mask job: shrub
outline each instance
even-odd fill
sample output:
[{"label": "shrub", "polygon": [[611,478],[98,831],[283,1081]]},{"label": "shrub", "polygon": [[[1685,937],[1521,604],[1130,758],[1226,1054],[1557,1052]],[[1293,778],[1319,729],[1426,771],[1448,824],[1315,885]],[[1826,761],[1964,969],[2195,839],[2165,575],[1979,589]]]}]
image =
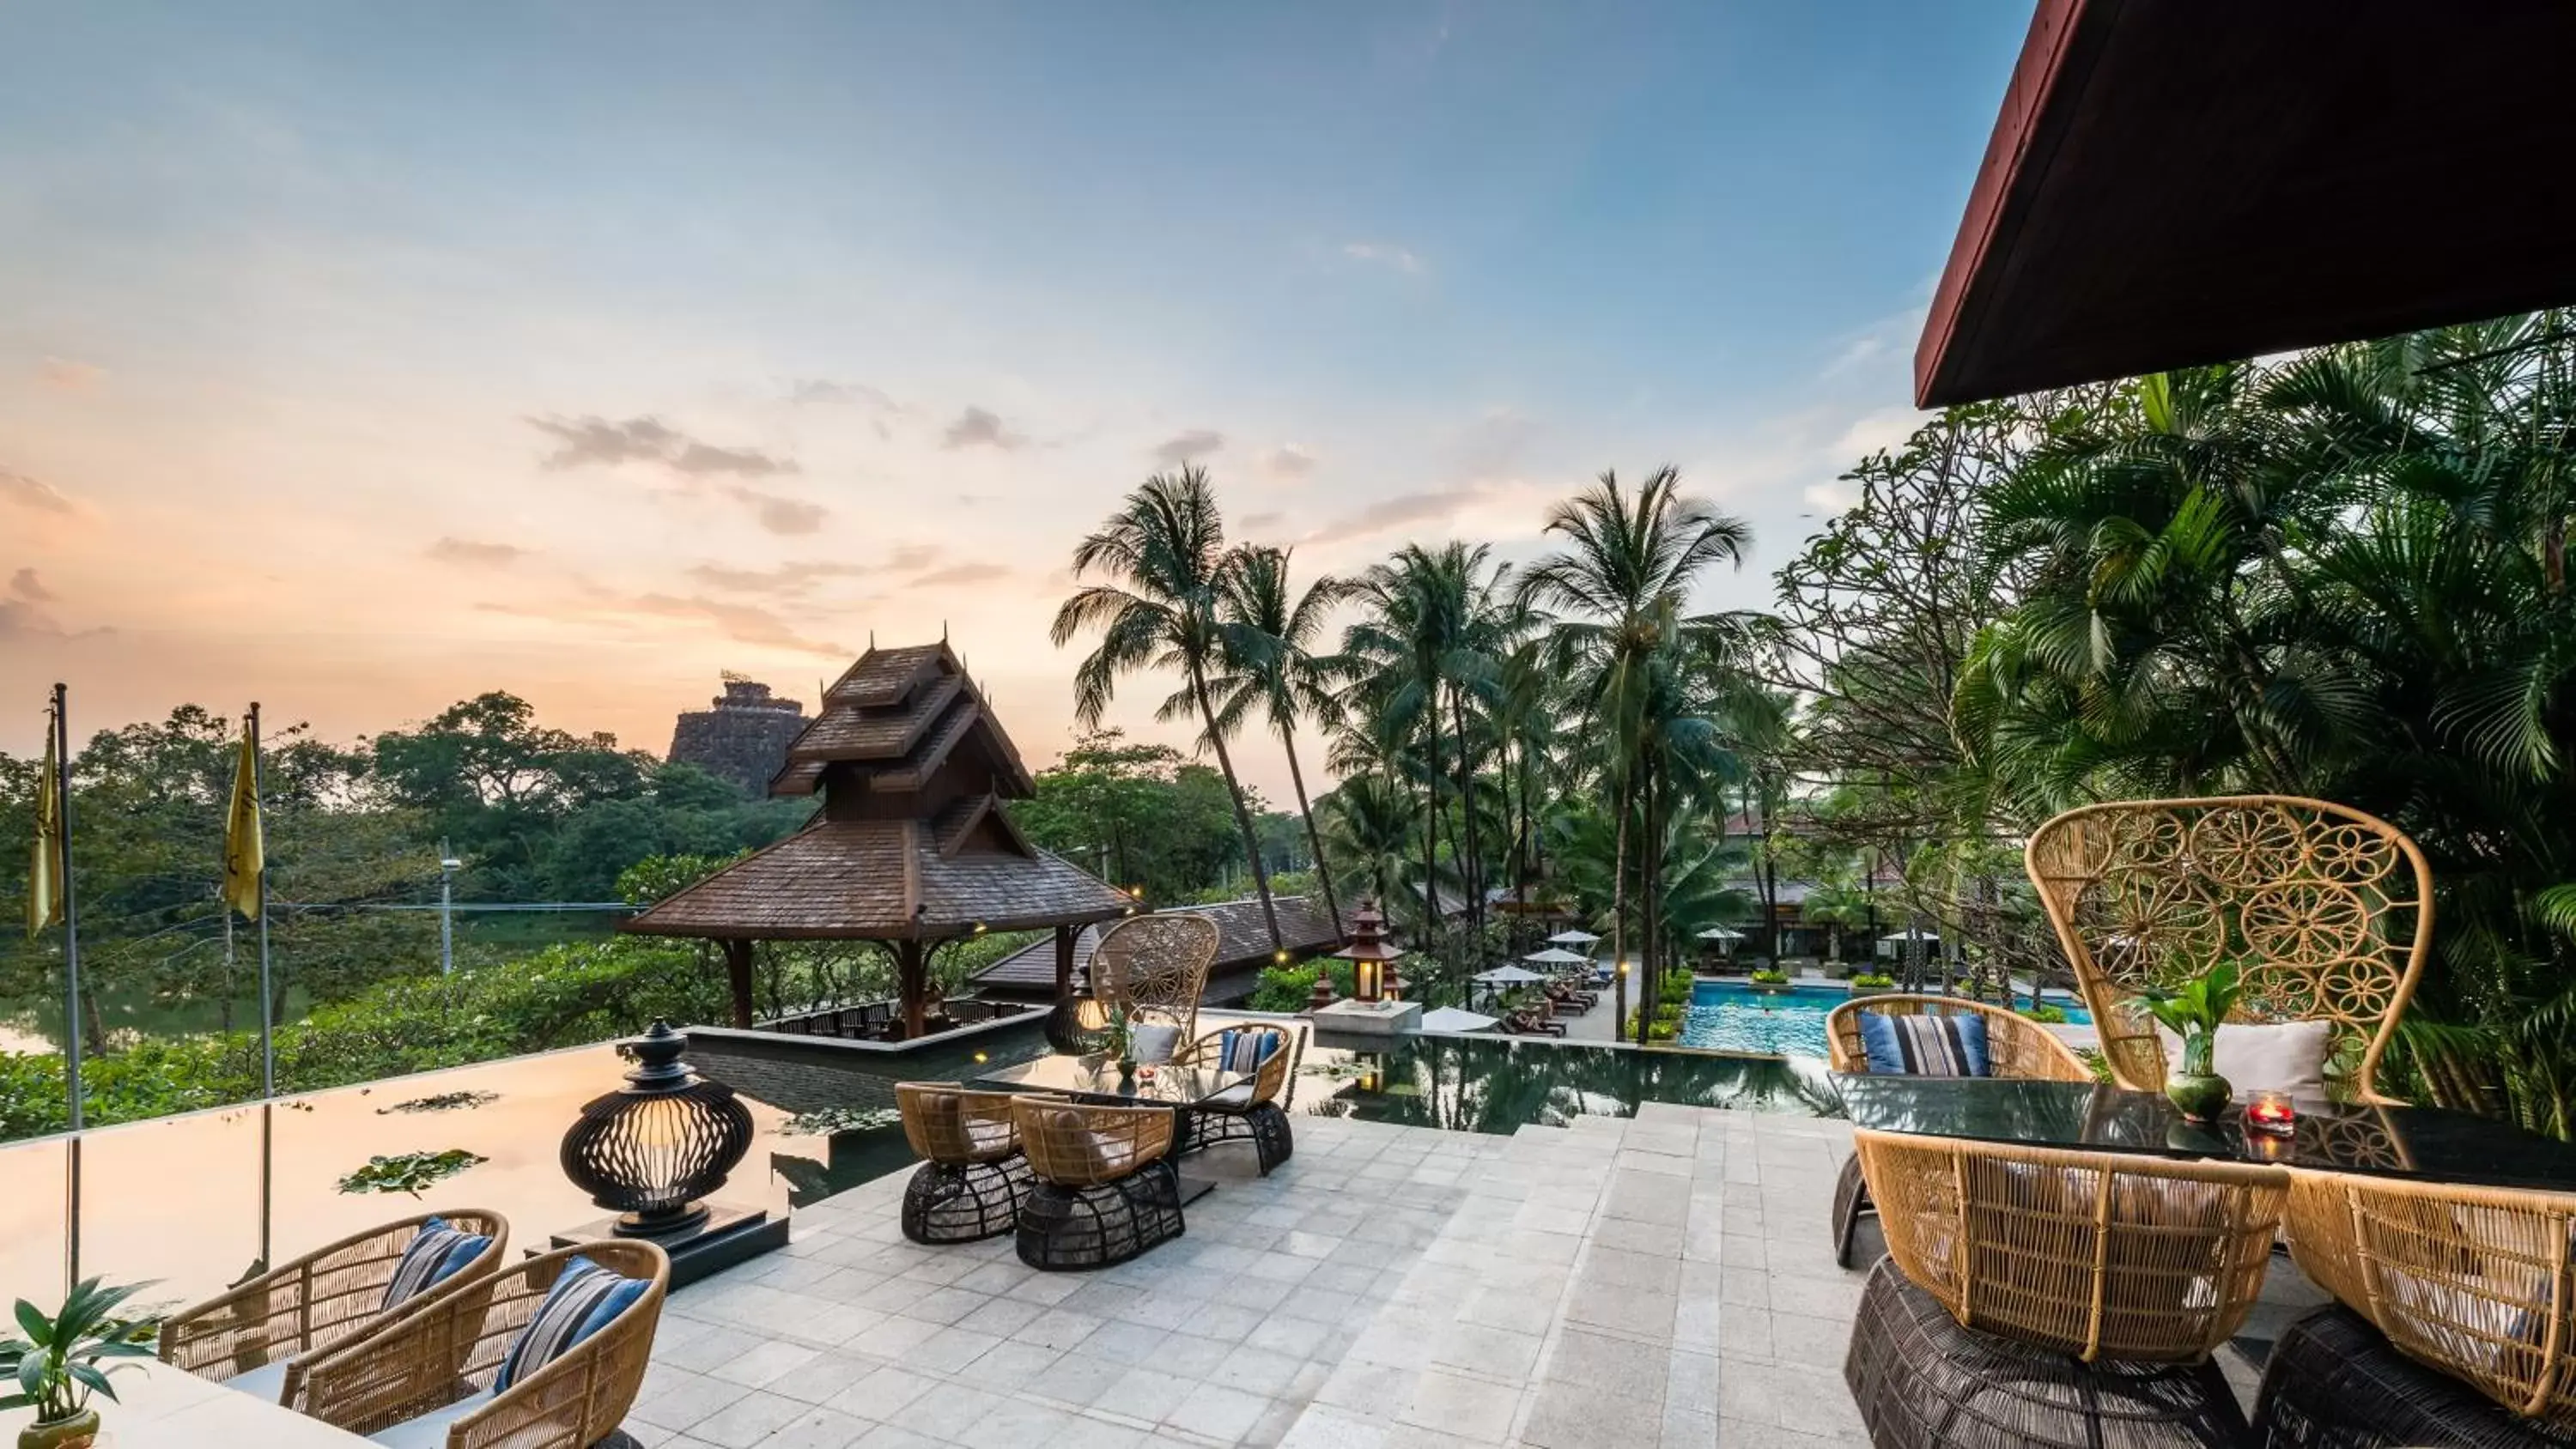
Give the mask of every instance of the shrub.
[{"label": "shrub", "polygon": [[1894,978],[1884,973],[1874,972],[1864,972],[1852,976],[1848,982],[1851,986],[1867,990],[1892,988],[1895,984]]},{"label": "shrub", "polygon": [[1787,984],[1788,978],[1784,971],[1766,968],[1752,972],[1749,979],[1754,983],[1772,985]]},{"label": "shrub", "polygon": [[2067,1023],[2068,1019],[2064,1010],[2052,1005],[2041,1005],[2036,1007],[2028,1007],[2016,1008],[2018,1014],[2035,1022],[2046,1025],[2061,1025]]},{"label": "shrub", "polygon": [[1318,970],[1328,970],[1337,996],[1347,998],[1355,992],[1355,967],[1353,962],[1327,957],[1292,966],[1275,966],[1262,969],[1255,990],[1247,1001],[1247,1009],[1269,1012],[1294,1012],[1303,1010],[1311,998]]}]

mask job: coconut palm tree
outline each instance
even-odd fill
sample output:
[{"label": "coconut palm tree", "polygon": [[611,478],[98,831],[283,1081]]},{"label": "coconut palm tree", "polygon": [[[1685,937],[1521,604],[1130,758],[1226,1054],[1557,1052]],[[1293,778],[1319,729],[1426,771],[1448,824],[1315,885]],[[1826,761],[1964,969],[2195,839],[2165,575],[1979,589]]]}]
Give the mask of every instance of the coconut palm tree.
[{"label": "coconut palm tree", "polygon": [[1283,745],[1298,806],[1315,857],[1317,878],[1337,936],[1344,930],[1324,841],[1308,799],[1296,745],[1296,723],[1302,717],[1329,728],[1341,709],[1334,688],[1342,668],[1339,657],[1315,652],[1326,617],[1345,591],[1341,583],[1329,575],[1319,577],[1291,601],[1288,550],[1248,545],[1234,550],[1222,575],[1219,602],[1223,672],[1216,684],[1220,700],[1219,717],[1228,732],[1258,704]]},{"label": "coconut palm tree", "polygon": [[1082,586],[1059,607],[1050,635],[1059,648],[1087,630],[1098,630],[1099,643],[1077,668],[1074,681],[1077,718],[1086,728],[1098,725],[1121,675],[1152,667],[1181,673],[1205,743],[1214,753],[1225,782],[1275,952],[1285,948],[1254,828],[1225,740],[1209,681],[1223,649],[1219,605],[1227,556],[1221,516],[1204,469],[1188,464],[1176,474],[1154,474],[1074,550],[1073,576],[1100,575],[1111,581]]}]

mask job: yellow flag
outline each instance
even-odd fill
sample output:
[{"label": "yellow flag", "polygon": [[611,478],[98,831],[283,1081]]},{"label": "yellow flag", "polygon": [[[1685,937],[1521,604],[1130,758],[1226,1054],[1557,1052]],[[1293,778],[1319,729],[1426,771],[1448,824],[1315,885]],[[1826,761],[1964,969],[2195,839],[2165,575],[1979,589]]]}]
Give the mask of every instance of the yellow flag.
[{"label": "yellow flag", "polygon": [[264,843],[256,780],[257,763],[255,739],[245,724],[231,797],[226,834],[222,894],[223,900],[246,919],[256,918],[260,908],[260,883],[264,868]]},{"label": "yellow flag", "polygon": [[28,930],[31,937],[64,920],[64,848],[61,804],[58,792],[59,764],[54,729],[49,721],[45,751],[35,798],[35,833],[28,891]]}]

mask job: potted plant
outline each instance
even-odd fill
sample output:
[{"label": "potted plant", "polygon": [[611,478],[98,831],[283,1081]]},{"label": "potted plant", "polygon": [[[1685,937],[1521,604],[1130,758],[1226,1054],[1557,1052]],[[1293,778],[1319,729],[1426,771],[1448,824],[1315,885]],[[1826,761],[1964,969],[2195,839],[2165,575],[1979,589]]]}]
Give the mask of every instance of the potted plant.
[{"label": "potted plant", "polygon": [[2168,1070],[2164,1093],[2186,1120],[2202,1125],[2215,1120],[2228,1107],[2233,1087],[2213,1070],[2215,1032],[2232,1011],[2241,993],[2238,967],[2233,962],[2221,961],[2180,989],[2172,992],[2150,988],[2139,995],[2140,1004],[2159,1022],[2182,1039],[2183,1047],[2179,1070]]},{"label": "potted plant", "polygon": [[19,1432],[18,1449],[85,1449],[97,1439],[101,1418],[88,1404],[93,1391],[113,1402],[118,1398],[108,1376],[115,1366],[100,1367],[101,1360],[151,1358],[155,1324],[118,1318],[113,1311],[146,1284],[107,1288],[95,1277],[80,1282],[50,1318],[24,1298],[15,1303],[15,1319],[24,1336],[0,1337],[0,1381],[18,1390],[0,1399],[0,1408],[35,1407],[36,1421]]},{"label": "potted plant", "polygon": [[1790,983],[1785,971],[1766,967],[1752,972],[1749,978],[1751,986],[1757,990],[1785,991]]},{"label": "potted plant", "polygon": [[1892,990],[1895,985],[1894,978],[1884,973],[1872,972],[1862,972],[1852,976],[1847,983],[1850,996],[1859,997],[1884,993]]}]

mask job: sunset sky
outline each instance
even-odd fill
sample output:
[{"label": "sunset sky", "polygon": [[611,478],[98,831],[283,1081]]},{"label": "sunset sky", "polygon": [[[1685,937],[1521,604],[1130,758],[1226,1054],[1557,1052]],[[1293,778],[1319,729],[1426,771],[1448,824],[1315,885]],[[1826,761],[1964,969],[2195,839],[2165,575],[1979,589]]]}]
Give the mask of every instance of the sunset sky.
[{"label": "sunset sky", "polygon": [[[1074,541],[1150,471],[1190,457],[1210,467],[1238,536],[1295,545],[1300,572],[1358,570],[1404,541],[1471,537],[1527,558],[1547,506],[1602,469],[1678,464],[1693,489],[1753,523],[1757,554],[1708,601],[1756,606],[1854,458],[1908,429],[1906,363],[2029,14],[2028,0],[1912,4],[634,5],[115,4],[0,10],[0,751],[35,747],[45,687],[67,680],[82,733],[200,702],[229,713],[249,698],[338,740],[409,722],[491,687],[530,697],[547,723],[663,750],[675,710],[702,706],[729,667],[805,700],[866,644],[952,635],[1034,763],[1069,739],[1072,662],[1045,637]],[[1165,682],[1135,681],[1117,722],[1178,742],[1146,719]],[[1246,775],[1279,798],[1285,770],[1251,750]]]}]

